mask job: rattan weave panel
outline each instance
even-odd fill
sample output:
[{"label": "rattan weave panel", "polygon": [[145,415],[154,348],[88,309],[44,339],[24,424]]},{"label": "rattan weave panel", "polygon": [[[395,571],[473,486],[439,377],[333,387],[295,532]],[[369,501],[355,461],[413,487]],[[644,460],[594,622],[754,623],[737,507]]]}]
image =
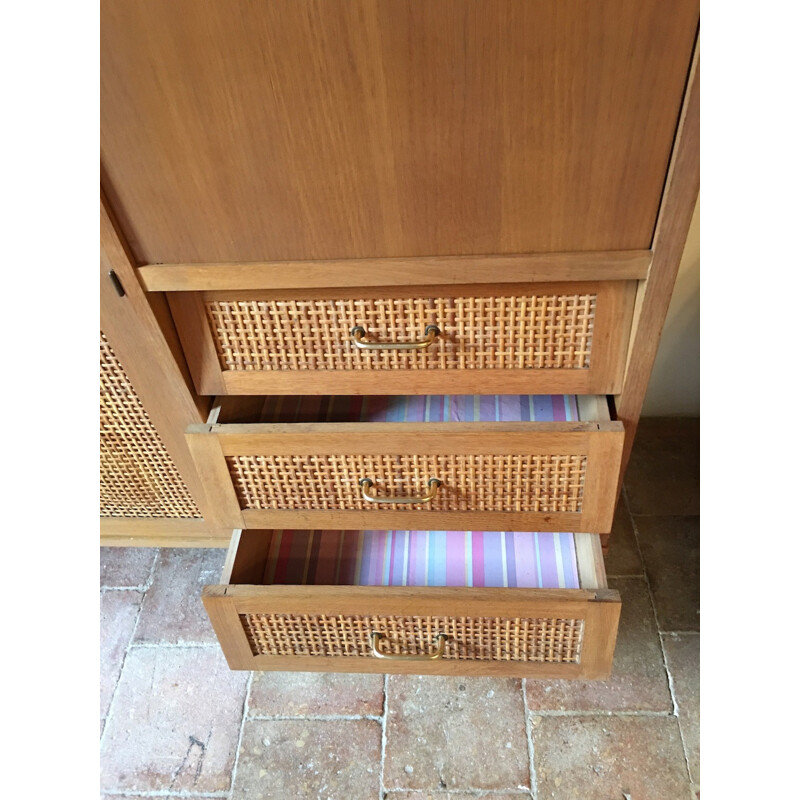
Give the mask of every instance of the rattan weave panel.
[{"label": "rattan weave panel", "polygon": [[550,663],[579,663],[585,623],[580,619],[545,619],[415,616],[357,616],[262,614],[240,614],[240,620],[254,655],[372,657],[370,635],[373,630],[382,633],[387,637],[380,642],[381,651],[393,654],[423,654],[431,651],[437,634],[444,633],[448,639],[442,658],[446,660],[511,661]]},{"label": "rattan weave panel", "polygon": [[[518,296],[394,298],[335,300],[206,301],[206,312],[222,370],[306,370],[549,369],[589,369],[597,295],[593,294],[547,294]],[[427,324],[436,324],[443,334],[428,350],[404,351],[361,351],[351,343],[350,330],[358,324],[364,327],[370,340],[405,342],[422,339]]]},{"label": "rattan weave panel", "polygon": [[407,496],[426,492],[429,478],[437,478],[443,482],[434,501],[406,506],[437,511],[481,511],[581,512],[586,468],[586,456],[575,456],[442,454],[433,456],[407,455],[233,456],[226,459],[242,509],[319,510],[365,510],[397,507],[391,504],[373,503],[362,499],[359,478],[370,478],[374,483],[370,490],[380,495]]},{"label": "rattan weave panel", "polygon": [[107,517],[150,518],[199,518],[201,515],[156,430],[105,336],[100,332],[100,515]]}]

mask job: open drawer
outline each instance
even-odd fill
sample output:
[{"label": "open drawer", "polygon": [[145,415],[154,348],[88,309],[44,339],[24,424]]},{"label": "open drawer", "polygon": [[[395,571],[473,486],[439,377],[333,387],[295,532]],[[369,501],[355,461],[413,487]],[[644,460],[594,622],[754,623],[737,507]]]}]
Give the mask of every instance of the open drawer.
[{"label": "open drawer", "polygon": [[220,585],[204,587],[203,601],[231,669],[527,676],[543,678],[606,678],[611,668],[621,605],[618,593],[607,589],[599,536],[591,534],[461,531],[292,531],[254,530],[234,532]]},{"label": "open drawer", "polygon": [[188,442],[220,527],[241,528],[368,529],[458,529],[610,532],[624,435],[621,422],[611,421],[606,397],[522,396],[301,397],[295,399],[218,397],[209,424],[189,427]]}]

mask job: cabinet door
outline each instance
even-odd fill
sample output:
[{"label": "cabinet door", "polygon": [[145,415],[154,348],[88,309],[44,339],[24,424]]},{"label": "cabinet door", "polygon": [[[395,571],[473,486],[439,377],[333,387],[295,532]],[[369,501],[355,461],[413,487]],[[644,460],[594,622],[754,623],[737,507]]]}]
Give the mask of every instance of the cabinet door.
[{"label": "cabinet door", "polygon": [[258,261],[648,249],[650,245],[698,24],[698,0],[608,0],[601,2],[570,0],[343,0],[272,2],[165,0],[108,0],[102,4],[101,133],[103,182],[138,264]]},{"label": "cabinet door", "polygon": [[182,434],[184,426],[204,420],[210,402],[193,395],[180,364],[176,335],[169,331],[165,305],[152,297],[152,305],[141,289],[103,201],[101,208],[100,306],[100,488],[101,543],[110,545],[187,546],[216,545],[231,533],[217,530],[207,524],[207,504]]},{"label": "cabinet door", "polygon": [[168,519],[199,520],[202,516],[180,473],[105,335],[101,332],[100,339],[100,517],[123,519]]}]

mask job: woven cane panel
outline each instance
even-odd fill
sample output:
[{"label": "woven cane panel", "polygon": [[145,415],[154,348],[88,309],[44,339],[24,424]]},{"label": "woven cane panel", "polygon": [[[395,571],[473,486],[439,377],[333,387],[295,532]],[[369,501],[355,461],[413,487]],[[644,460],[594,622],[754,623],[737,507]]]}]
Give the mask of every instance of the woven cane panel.
[{"label": "woven cane panel", "polygon": [[350,616],[259,614],[241,614],[240,620],[248,639],[253,655],[294,656],[327,656],[372,657],[370,635],[373,630],[382,633],[387,637],[380,642],[381,652],[392,654],[425,654],[434,650],[436,634],[444,633],[448,638],[442,659],[448,660],[505,661],[552,663],[579,663],[585,622],[580,619],[542,619],[398,616]]},{"label": "woven cane panel", "polygon": [[359,478],[370,478],[373,482],[370,492],[385,495],[404,496],[424,494],[432,477],[443,482],[435,498],[428,503],[405,506],[436,511],[483,511],[581,512],[587,457],[560,455],[461,455],[405,455],[239,456],[226,458],[241,507],[245,509],[314,510],[369,510],[398,507],[388,503],[374,503],[362,499]]},{"label": "woven cane panel", "polygon": [[[222,370],[300,370],[553,369],[589,369],[597,295],[593,294],[551,294],[517,296],[255,301],[207,301],[206,311]],[[368,341],[407,342],[423,339],[426,325],[435,323],[443,333],[429,349],[412,351],[361,351],[351,343],[350,330],[358,324],[366,328]]]},{"label": "woven cane panel", "polygon": [[107,517],[150,518],[197,518],[201,516],[178,471],[108,342],[101,331],[100,350],[100,515]]}]

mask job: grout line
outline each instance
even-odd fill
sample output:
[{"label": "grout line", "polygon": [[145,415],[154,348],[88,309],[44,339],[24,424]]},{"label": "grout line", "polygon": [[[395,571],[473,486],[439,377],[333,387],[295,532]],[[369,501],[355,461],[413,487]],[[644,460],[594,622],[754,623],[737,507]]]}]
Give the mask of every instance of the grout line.
[{"label": "grout line", "polygon": [[112,717],[118,688],[137,628],[144,604],[146,592],[152,585],[156,561],[160,550],[156,547],[148,578],[144,585],[146,587],[142,593],[139,606],[129,640],[124,650],[117,679],[112,690],[108,708],[104,719],[99,744],[101,748]]},{"label": "grout line", "polygon": [[689,764],[688,751],[685,740],[682,723],[682,718],[680,712],[680,707],[675,694],[675,689],[673,675],[667,664],[667,670],[669,681],[670,692],[672,696],[675,710],[675,715],[677,719],[679,728],[679,732],[686,762],[686,768],[690,783],[694,784],[692,772]]},{"label": "grout line", "polygon": [[140,791],[124,790],[103,791],[103,794],[109,796],[134,797],[146,797],[150,798],[165,797],[171,798],[175,797],[196,798],[228,798],[228,793],[224,792],[188,793],[185,791],[168,790],[163,790]]},{"label": "grout line", "polygon": [[[643,568],[643,577],[646,587],[648,596],[656,625],[656,629],[659,634],[659,644],[662,656],[662,662],[666,673],[669,676],[666,664],[666,657],[662,641],[660,636],[661,628],[650,582],[647,573],[647,569],[646,562],[643,555],[639,538],[638,528],[628,502],[627,491],[623,484],[622,495],[624,499],[625,505],[632,527],[637,548]],[[674,697],[673,700],[673,711],[674,709]]]},{"label": "grout line", "polygon": [[100,589],[101,593],[113,592],[136,591],[143,593],[147,591],[150,587],[147,583],[131,586],[101,586]]},{"label": "grout line", "polygon": [[675,715],[670,711],[635,710],[619,711],[614,711],[598,709],[590,710],[547,710],[537,709],[530,712],[532,716],[553,717],[629,717],[633,716],[644,717],[669,717]]},{"label": "grout line", "polygon": [[384,800],[387,794],[385,786],[385,759],[387,740],[388,702],[388,674],[384,674],[384,687],[383,710],[381,718],[381,750],[379,776],[379,800]]},{"label": "grout line", "polygon": [[128,591],[132,590],[139,591],[143,593],[147,591],[151,586],[154,579],[155,565],[161,548],[154,548],[153,560],[150,566],[147,579],[144,583],[134,586],[107,586],[101,585],[101,591]]},{"label": "grout line", "polygon": [[692,784],[692,777],[691,772],[689,766],[687,749],[683,731],[680,718],[676,717],[677,722],[679,730],[679,734],[681,741],[684,757],[687,777],[690,784]]},{"label": "grout line", "polygon": [[[672,700],[675,718],[678,718],[680,728],[680,708],[675,695],[675,689],[673,676],[667,662],[667,672],[670,695]],[[681,734],[682,742],[683,744],[683,738]]]},{"label": "grout line", "polygon": [[210,649],[219,647],[218,642],[163,642],[154,642],[150,641],[144,642],[138,642],[134,641],[129,645],[133,649],[160,648],[172,649],[179,648],[203,648]]},{"label": "grout line", "polygon": [[698,513],[638,513],[634,515],[631,511],[631,516],[651,518],[661,517],[684,518],[698,518],[702,515]]},{"label": "grout line", "polygon": [[531,797],[530,792],[526,790],[520,790],[518,786],[511,789],[482,789],[456,788],[444,790],[416,789],[418,790],[398,789],[391,789],[386,792],[389,799],[393,794],[401,792],[411,798],[418,797],[422,800],[426,800],[455,795],[465,796],[463,797],[488,798],[495,797],[499,795],[505,797],[509,795],[518,795],[520,799]]},{"label": "grout line", "polygon": [[646,564],[641,548],[636,520],[630,509],[627,496],[627,491],[623,486],[623,491],[626,507],[633,530],[637,547],[644,570],[644,577],[657,628],[659,635],[658,639],[665,671],[667,676],[668,687],[673,708],[673,714],[677,721],[684,758],[684,764],[688,780],[691,784],[691,773],[689,768],[688,753],[679,715],[679,709],[675,694],[674,680],[668,664],[661,628],[647,571]]},{"label": "grout line", "polygon": [[645,577],[643,572],[638,574],[606,574],[607,579],[613,579],[617,580],[622,579],[636,578],[641,579]]},{"label": "grout line", "polygon": [[668,630],[663,631],[658,631],[662,637],[670,635],[675,636],[675,635],[686,636],[700,636],[700,631],[669,630]]},{"label": "grout line", "polygon": [[245,723],[248,718],[250,696],[253,678],[253,674],[252,670],[249,674],[247,684],[242,710],[242,716],[239,734],[237,741],[236,750],[234,758],[234,763],[232,768],[230,786],[230,793],[232,794],[234,787],[237,773],[242,740]]},{"label": "grout line", "polygon": [[350,721],[367,720],[381,722],[382,717],[373,715],[325,715],[317,714],[289,715],[262,715],[259,714],[247,716],[248,720],[261,721]]},{"label": "grout line", "polygon": [[532,722],[527,699],[527,678],[523,678],[521,681],[525,721],[525,728],[529,760],[529,793],[532,800],[537,800],[538,794],[538,783],[535,769],[534,748],[532,738]]},{"label": "grout line", "polygon": [[[157,562],[160,554],[160,548],[156,548],[154,553],[149,575],[144,585],[142,601],[141,606],[144,607],[146,596],[154,581]],[[141,614],[141,608],[140,613],[137,617],[132,636],[127,649],[129,650],[131,645],[134,641]]]}]

